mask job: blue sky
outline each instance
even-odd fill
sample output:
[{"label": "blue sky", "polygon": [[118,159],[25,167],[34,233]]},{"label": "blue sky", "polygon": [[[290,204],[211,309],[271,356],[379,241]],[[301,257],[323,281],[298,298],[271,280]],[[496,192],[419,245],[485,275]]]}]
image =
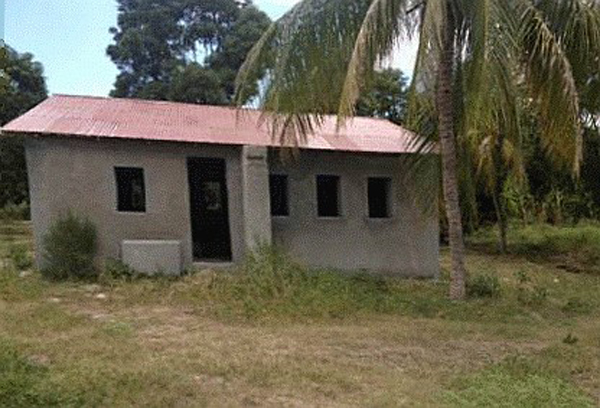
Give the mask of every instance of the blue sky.
[{"label": "blue sky", "polygon": [[[111,89],[117,73],[116,67],[105,54],[106,47],[111,43],[112,37],[108,32],[109,27],[116,25],[117,8],[115,0],[0,0],[5,2],[5,42],[20,52],[32,52],[37,60],[43,63],[50,93],[106,96]],[[255,0],[255,4],[275,20],[299,0]],[[409,72],[412,62],[412,46],[408,46],[408,52],[397,52],[393,64]]]}]

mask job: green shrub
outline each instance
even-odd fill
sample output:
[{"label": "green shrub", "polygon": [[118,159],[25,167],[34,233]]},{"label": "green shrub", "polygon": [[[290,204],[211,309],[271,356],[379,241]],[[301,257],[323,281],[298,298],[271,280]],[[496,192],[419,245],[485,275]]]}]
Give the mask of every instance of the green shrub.
[{"label": "green shrub", "polygon": [[12,245],[9,250],[9,258],[12,262],[15,268],[20,271],[26,270],[32,267],[33,263],[33,258],[28,249],[27,245]]},{"label": "green shrub", "polygon": [[94,265],[97,243],[97,236],[95,227],[89,220],[78,217],[69,211],[66,215],[61,215],[49,228],[43,240],[45,266],[42,271],[43,275],[49,279],[92,278],[97,276],[97,270]]},{"label": "green shrub", "polygon": [[501,285],[499,280],[496,275],[488,274],[484,274],[480,275],[476,275],[467,281],[467,292],[470,297],[482,298],[489,297],[499,297],[501,292]]}]

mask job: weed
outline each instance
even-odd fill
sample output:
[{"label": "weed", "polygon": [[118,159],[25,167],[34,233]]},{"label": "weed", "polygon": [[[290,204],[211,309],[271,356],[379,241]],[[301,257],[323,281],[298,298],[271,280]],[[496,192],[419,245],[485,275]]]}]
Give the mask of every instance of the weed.
[{"label": "weed", "polygon": [[104,267],[101,273],[100,272],[99,280],[104,283],[109,283],[115,281],[131,281],[139,276],[138,272],[125,263],[119,260],[115,259],[107,259],[104,264]]},{"label": "weed", "polygon": [[470,297],[480,298],[493,297],[499,297],[501,293],[501,285],[499,280],[497,276],[492,274],[485,274],[481,275],[477,275],[473,277],[467,281],[467,292]]},{"label": "weed", "polygon": [[12,343],[0,339],[0,405],[7,407],[56,407],[70,405],[82,405],[76,396],[57,389],[49,384],[49,369],[44,365],[28,359],[21,355]]},{"label": "weed", "polygon": [[247,317],[271,315],[305,316],[310,317],[326,316],[340,318],[363,311],[382,312],[398,311],[400,304],[401,292],[392,290],[389,279],[373,276],[365,273],[350,275],[335,271],[310,271],[302,267],[276,248],[263,247],[249,257],[241,268],[233,274],[222,275],[213,275],[207,289],[215,307],[225,314],[241,314]]},{"label": "weed", "polygon": [[443,396],[444,401],[447,405],[459,407],[540,407],[544,406],[565,407],[594,407],[593,401],[573,385],[552,373],[545,370],[528,359],[516,356],[508,359],[501,363],[479,372],[457,379],[454,383],[453,390],[445,392]]},{"label": "weed", "polygon": [[576,344],[579,340],[577,336],[575,336],[571,333],[567,333],[569,334],[561,341],[565,344],[572,345]]},{"label": "weed", "polygon": [[540,285],[533,282],[533,281],[527,272],[523,270],[519,270],[514,274],[517,281],[516,291],[517,289],[517,298],[522,305],[535,306],[543,304],[547,299],[549,295],[548,289]]},{"label": "weed", "polygon": [[8,255],[9,258],[12,262],[16,269],[21,271],[29,269],[33,266],[33,258],[28,249],[26,245],[21,244],[19,245],[14,245],[10,247]]},{"label": "weed", "polygon": [[565,312],[575,314],[587,314],[591,312],[593,308],[589,301],[582,299],[578,297],[570,297],[561,309]]},{"label": "weed", "polygon": [[527,284],[531,282],[531,278],[527,272],[527,271],[521,269],[521,270],[516,271],[514,275],[519,285],[523,285]]}]

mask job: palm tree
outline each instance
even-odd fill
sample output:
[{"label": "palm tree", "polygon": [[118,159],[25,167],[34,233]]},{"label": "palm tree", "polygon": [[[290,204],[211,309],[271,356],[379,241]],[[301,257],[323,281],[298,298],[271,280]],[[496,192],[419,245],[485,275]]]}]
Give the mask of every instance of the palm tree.
[{"label": "palm tree", "polygon": [[371,79],[377,63],[391,54],[398,41],[418,37],[419,49],[413,79],[411,103],[409,109],[413,129],[420,132],[423,124],[434,117],[441,154],[444,203],[448,220],[452,263],[450,297],[458,300],[465,296],[465,268],[463,234],[459,196],[457,137],[481,140],[491,134],[519,134],[517,86],[524,83],[539,114],[545,148],[550,156],[577,173],[581,154],[578,97],[569,56],[597,56],[600,45],[600,28],[599,5],[591,0],[304,0],[271,26],[249,54],[238,75],[237,99],[240,103],[246,100],[248,86],[256,73],[266,66],[270,67],[260,99],[260,106],[269,117],[273,132],[284,143],[300,143],[322,124],[324,115],[336,112],[341,126],[345,118],[352,116],[361,91]]}]

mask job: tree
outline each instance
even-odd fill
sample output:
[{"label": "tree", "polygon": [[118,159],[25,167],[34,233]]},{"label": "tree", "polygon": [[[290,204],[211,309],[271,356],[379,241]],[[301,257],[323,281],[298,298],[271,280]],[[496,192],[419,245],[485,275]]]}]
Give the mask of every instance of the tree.
[{"label": "tree", "polygon": [[597,3],[584,0],[484,0],[304,0],[271,26],[250,52],[238,76],[237,103],[243,103],[247,97],[245,88],[268,58],[274,60],[260,105],[271,117],[273,130],[284,141],[305,138],[323,121],[323,115],[332,110],[337,111],[340,121],[355,114],[355,104],[365,83],[372,79],[375,64],[391,53],[396,41],[419,34],[419,48],[412,86],[410,106],[411,126],[418,132],[435,117],[435,134],[440,142],[444,201],[448,221],[452,263],[450,293],[452,300],[465,297],[465,262],[458,175],[457,136],[481,140],[491,133],[518,133],[518,101],[513,91],[520,80],[525,84],[539,114],[546,154],[577,173],[580,160],[580,135],[578,96],[569,55],[585,58],[598,55],[600,26]]},{"label": "tree", "polygon": [[386,69],[374,72],[374,77],[371,84],[366,87],[357,103],[356,112],[357,116],[367,116],[387,119],[397,124],[402,124],[405,118],[407,108],[408,90],[408,79],[400,70],[394,69]]},{"label": "tree", "polygon": [[[8,46],[0,48],[0,125],[4,125],[38,104],[47,97],[47,92],[42,65],[34,60],[32,55],[28,53],[20,54]],[[28,200],[28,188],[24,149],[21,140],[16,137],[0,137],[0,208],[10,203],[19,204]]]},{"label": "tree", "polygon": [[[119,0],[118,27],[110,29],[115,42],[107,48],[107,53],[120,70],[111,96],[180,101],[184,102],[222,105],[230,103],[234,90],[235,76],[247,53],[271,23],[269,18],[249,1],[222,0]],[[251,92],[256,93],[258,89],[255,83]]]}]

